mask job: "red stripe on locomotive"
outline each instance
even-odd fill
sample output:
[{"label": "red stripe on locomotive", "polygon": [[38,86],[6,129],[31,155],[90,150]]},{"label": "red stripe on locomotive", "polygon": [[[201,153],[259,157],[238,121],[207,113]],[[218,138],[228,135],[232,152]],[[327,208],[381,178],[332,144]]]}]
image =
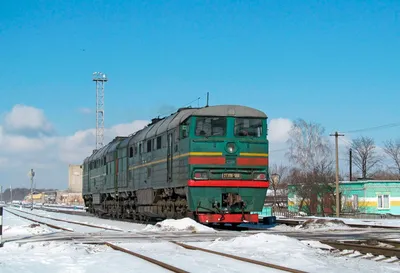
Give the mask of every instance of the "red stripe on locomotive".
[{"label": "red stripe on locomotive", "polygon": [[198,165],[222,165],[226,164],[226,162],[225,157],[215,157],[197,156],[195,157],[189,157],[189,164]]},{"label": "red stripe on locomotive", "polygon": [[262,157],[264,158],[256,158],[238,157],[236,163],[237,161],[237,165],[246,166],[263,166],[268,165],[268,158]]},{"label": "red stripe on locomotive", "polygon": [[241,180],[189,180],[188,182],[188,186],[191,187],[231,187],[252,188],[268,188],[271,182],[267,181],[263,181]]},{"label": "red stripe on locomotive", "polygon": [[223,214],[225,215],[217,214],[206,214],[200,213],[197,215],[199,222],[204,223],[243,223],[243,221],[246,221],[252,223],[259,223],[258,214]]}]

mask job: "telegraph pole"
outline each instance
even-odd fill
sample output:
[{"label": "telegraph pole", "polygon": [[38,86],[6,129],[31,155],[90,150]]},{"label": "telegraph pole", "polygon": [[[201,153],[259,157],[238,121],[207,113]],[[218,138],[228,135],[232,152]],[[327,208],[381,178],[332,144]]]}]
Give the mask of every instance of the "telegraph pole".
[{"label": "telegraph pole", "polygon": [[31,210],[33,210],[33,178],[35,175],[35,173],[33,169],[31,169],[29,174],[31,182]]},{"label": "telegraph pole", "polygon": [[352,181],[352,150],[350,147],[349,154],[349,174],[350,178],[349,181]]},{"label": "telegraph pole", "polygon": [[335,134],[331,134],[330,136],[335,136],[335,140],[336,166],[336,217],[339,217],[340,215],[340,206],[339,181],[339,166],[338,147],[338,137],[340,136],[344,136],[344,134],[339,134],[336,130]]}]

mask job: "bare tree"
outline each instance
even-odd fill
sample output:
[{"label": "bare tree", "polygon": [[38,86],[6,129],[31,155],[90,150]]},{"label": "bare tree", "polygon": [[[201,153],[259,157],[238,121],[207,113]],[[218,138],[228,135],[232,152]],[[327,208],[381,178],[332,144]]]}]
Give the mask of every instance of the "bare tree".
[{"label": "bare tree", "polygon": [[400,180],[400,138],[395,141],[393,140],[389,140],[384,142],[384,146],[383,148],[386,154],[393,160],[395,165],[397,169],[398,177]]},{"label": "bare tree", "polygon": [[380,157],[377,155],[375,150],[376,148],[373,138],[361,136],[363,137],[356,138],[353,142],[351,146],[354,152],[353,155],[353,161],[356,166],[360,169],[363,179],[367,178],[368,173],[372,170],[375,165],[380,162]]},{"label": "bare tree", "polygon": [[[327,195],[332,196],[333,192],[330,185],[334,180],[332,148],[328,140],[328,136],[324,135],[325,129],[319,124],[308,122],[301,119],[295,121],[289,135],[288,143],[290,151],[286,154],[290,161],[295,166],[288,177],[289,182],[296,185],[295,195],[301,198],[299,209],[308,212],[312,212],[320,204],[322,214],[324,211],[324,200]],[[308,199],[316,206],[305,208],[311,202],[304,202]]]},{"label": "bare tree", "polygon": [[295,121],[291,130],[289,133],[289,138],[287,142],[289,146],[289,152],[286,154],[291,162],[295,165],[307,171],[311,171],[313,170],[322,164],[325,165],[332,162],[332,149],[329,144],[328,138],[324,135],[325,129],[320,124],[308,123],[300,118],[299,120]]}]

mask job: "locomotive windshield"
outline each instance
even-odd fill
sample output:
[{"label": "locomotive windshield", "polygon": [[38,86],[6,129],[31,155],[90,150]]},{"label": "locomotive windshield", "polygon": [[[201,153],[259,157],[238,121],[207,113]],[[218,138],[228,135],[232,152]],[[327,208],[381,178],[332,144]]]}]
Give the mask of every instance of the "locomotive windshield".
[{"label": "locomotive windshield", "polygon": [[262,135],[262,127],[263,121],[262,119],[250,118],[236,118],[235,121],[235,128],[234,130],[235,136],[244,137],[242,136],[261,137]]},{"label": "locomotive windshield", "polygon": [[196,126],[196,133],[195,131],[196,136],[203,136],[207,137],[212,136],[224,136],[226,133],[226,126],[227,122],[225,117],[197,117]]}]

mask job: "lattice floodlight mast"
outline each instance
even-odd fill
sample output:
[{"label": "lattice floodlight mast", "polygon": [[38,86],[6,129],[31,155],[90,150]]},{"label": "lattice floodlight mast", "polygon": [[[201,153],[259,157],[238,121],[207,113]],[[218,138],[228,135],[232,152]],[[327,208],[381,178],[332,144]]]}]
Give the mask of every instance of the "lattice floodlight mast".
[{"label": "lattice floodlight mast", "polygon": [[93,79],[96,83],[96,149],[99,149],[103,147],[104,143],[104,88],[105,82],[109,81],[108,80],[105,74],[101,72],[94,72],[93,75]]}]

